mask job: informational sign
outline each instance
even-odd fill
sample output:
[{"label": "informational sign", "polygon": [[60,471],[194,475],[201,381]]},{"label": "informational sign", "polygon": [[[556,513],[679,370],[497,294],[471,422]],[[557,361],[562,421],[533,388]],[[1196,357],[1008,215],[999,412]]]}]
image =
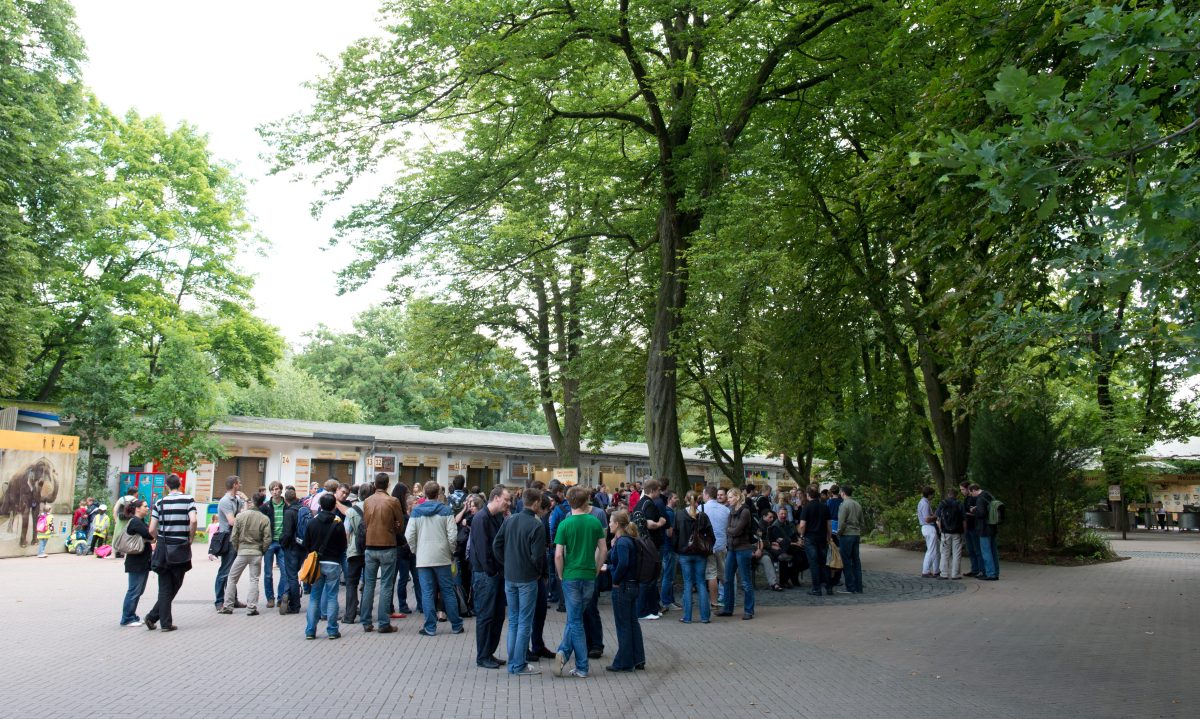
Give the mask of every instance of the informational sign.
[{"label": "informational sign", "polygon": [[1110,484],[1108,487],[1108,495],[1109,501],[1120,501],[1122,497],[1121,485],[1117,484]]},{"label": "informational sign", "polygon": [[557,480],[567,486],[573,486],[577,484],[579,479],[579,470],[576,468],[555,468],[553,471],[553,479]]}]

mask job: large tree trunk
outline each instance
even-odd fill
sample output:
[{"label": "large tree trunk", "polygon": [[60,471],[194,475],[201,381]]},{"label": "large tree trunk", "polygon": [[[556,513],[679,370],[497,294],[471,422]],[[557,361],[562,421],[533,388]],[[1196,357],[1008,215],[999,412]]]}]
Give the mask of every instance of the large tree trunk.
[{"label": "large tree trunk", "polygon": [[659,288],[647,360],[645,402],[646,430],[651,468],[654,475],[677,491],[687,491],[687,477],[678,430],[677,399],[677,361],[671,344],[674,333],[680,326],[680,312],[686,303],[687,273],[686,257],[687,239],[697,219],[677,213],[675,197],[667,196],[660,211],[657,230],[661,261]]}]

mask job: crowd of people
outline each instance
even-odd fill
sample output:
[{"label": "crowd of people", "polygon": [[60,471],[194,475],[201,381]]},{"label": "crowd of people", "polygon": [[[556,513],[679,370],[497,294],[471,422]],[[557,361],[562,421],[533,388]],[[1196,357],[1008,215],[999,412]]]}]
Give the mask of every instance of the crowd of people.
[{"label": "crowd of people", "polygon": [[[610,591],[617,648],[605,670],[631,673],[647,666],[640,625],[678,610],[681,624],[733,616],[740,587],[742,620],[754,619],[756,570],[773,592],[804,586],[814,595],[863,593],[859,540],[865,529],[863,511],[849,486],[776,493],[766,487],[726,488],[709,485],[680,497],[653,479],[621,486],[615,491],[532,481],[518,494],[498,485],[487,496],[466,490],[464,477],[453,477],[448,490],[434,480],[410,489],[381,472],[371,484],[349,485],[331,479],[302,498],[279,482],[247,499],[236,476],[227,478],[209,539],[209,560],[219,562],[213,604],[219,614],[259,615],[260,580],[264,580],[266,607],[283,615],[299,613],[303,595],[308,595],[304,636],[314,640],[323,622],[326,637],[340,640],[343,624],[359,624],[364,634],[397,632],[396,620],[408,617],[410,582],[423,637],[436,637],[443,622],[453,634],[465,633],[464,619],[474,617],[476,666],[521,675],[540,674],[539,662],[552,659],[560,676],[587,677],[605,650],[598,595]],[[180,479],[172,474],[166,481],[168,492],[152,508],[133,496],[123,503],[125,566],[129,579],[120,624],[174,631],[172,602],[191,566],[191,543],[197,520],[194,500],[180,491]],[[986,530],[990,495],[972,486],[966,505],[949,496],[934,510],[929,490],[918,509],[918,520],[938,538],[922,574],[957,579],[962,535],[971,538],[972,573],[988,579],[998,574],[992,535]],[[545,620],[551,606],[566,614],[563,636],[553,651],[544,640]],[[136,612],[151,571],[159,577],[157,604],[143,619]],[[506,658],[496,656],[507,629]],[[676,596],[676,574],[682,574],[682,592]]]},{"label": "crowd of people", "polygon": [[[965,575],[986,581],[999,581],[999,557],[996,538],[1004,515],[1003,503],[975,483],[962,482],[959,490],[949,489],[935,509],[933,503],[936,493],[932,487],[924,487],[917,508],[917,518],[926,546],[921,573],[923,577],[945,580],[961,580]],[[970,571],[962,573],[961,564],[964,544],[969,557]]]}]

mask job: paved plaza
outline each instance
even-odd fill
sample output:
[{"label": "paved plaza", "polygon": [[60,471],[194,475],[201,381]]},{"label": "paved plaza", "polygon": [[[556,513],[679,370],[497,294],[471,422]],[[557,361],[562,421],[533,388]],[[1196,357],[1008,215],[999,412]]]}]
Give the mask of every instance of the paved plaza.
[{"label": "paved plaza", "polygon": [[[606,599],[601,608],[606,630],[606,657],[592,662],[592,676],[586,680],[557,678],[546,661],[541,676],[520,678],[474,666],[473,619],[464,635],[417,636],[417,618],[398,620],[395,635],[364,634],[359,626],[345,626],[341,641],[303,639],[303,615],[217,616],[211,603],[216,564],[201,560],[186,580],[174,613],[181,630],[167,634],[117,626],[125,579],[120,562],[68,556],[0,560],[0,602],[11,619],[5,640],[11,662],[0,685],[0,717],[339,717],[740,717],[883,718],[1006,717],[1196,717],[1200,708],[1200,535],[1139,535],[1115,547],[1131,559],[1097,566],[1061,567],[1003,564],[1001,582],[943,582],[919,579],[920,553],[864,547],[865,587],[888,601],[838,596],[810,603],[795,589],[785,596],[763,591],[754,621],[715,618],[711,625],[680,625],[676,611],[655,622],[643,622],[648,669],[634,674],[608,674],[602,669],[617,646]],[[550,611],[545,636],[556,647],[564,615]],[[153,575],[138,613],[150,610],[157,585]]]}]

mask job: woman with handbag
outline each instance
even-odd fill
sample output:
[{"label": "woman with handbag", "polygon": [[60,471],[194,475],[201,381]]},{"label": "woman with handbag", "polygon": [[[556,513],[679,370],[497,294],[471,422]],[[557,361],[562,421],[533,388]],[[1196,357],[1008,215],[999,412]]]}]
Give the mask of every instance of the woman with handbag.
[{"label": "woman with handbag", "polygon": [[[115,543],[124,554],[124,568],[128,578],[128,587],[123,604],[120,626],[142,626],[143,623],[136,613],[138,604],[146,586],[151,567],[151,559],[153,548],[151,537],[145,518],[149,512],[149,507],[143,500],[135,499],[126,502],[124,507],[128,521],[124,526],[124,531],[116,538]],[[136,551],[139,539],[142,548]]]},{"label": "woman with handbag", "polygon": [[683,576],[683,591],[682,595],[683,615],[679,622],[692,623],[692,604],[693,590],[699,593],[700,623],[710,623],[711,609],[707,584],[704,578],[705,565],[715,543],[715,536],[711,523],[705,514],[699,511],[699,497],[695,491],[689,491],[685,497],[683,511],[676,511],[673,535],[674,544]]}]

